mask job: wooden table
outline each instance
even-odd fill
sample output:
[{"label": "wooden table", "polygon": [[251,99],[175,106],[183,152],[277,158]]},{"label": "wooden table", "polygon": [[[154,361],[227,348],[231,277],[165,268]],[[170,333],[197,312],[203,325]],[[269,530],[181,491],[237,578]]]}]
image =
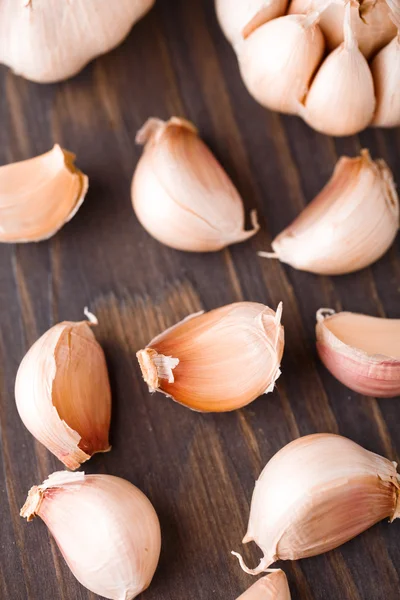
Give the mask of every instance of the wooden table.
[{"label": "wooden table", "polygon": [[[149,495],[161,519],[163,546],[159,569],[143,600],[233,600],[254,581],[242,572],[229,550],[241,548],[254,481],[267,460],[291,439],[314,432],[337,432],[395,461],[399,457],[400,399],[378,401],[356,395],[334,380],[317,359],[314,341],[315,312],[321,306],[399,318],[400,267],[399,242],[375,266],[350,276],[329,278],[298,272],[277,262],[259,259],[255,251],[269,248],[271,240],[325,184],[339,155],[355,155],[363,146],[387,160],[400,182],[400,132],[369,130],[357,137],[335,140],[315,133],[297,118],[282,117],[264,110],[251,99],[241,82],[235,59],[216,22],[211,0],[157,0],[157,7],[136,26],[124,45],[93,63],[74,79],[57,85],[37,86],[13,75],[3,66],[0,71],[0,164],[44,153],[56,142],[77,153],[77,164],[90,178],[90,191],[78,215],[47,243],[0,247],[0,596],[2,600],[76,600],[96,598],[75,581],[40,518],[28,525],[18,514],[29,488],[62,465],[31,437],[17,415],[13,391],[16,370],[26,350],[49,327],[60,320],[80,320],[87,304],[101,322],[95,333],[106,351],[113,391],[112,453],[95,456],[85,467],[85,471],[115,474],[134,482]],[[142,380],[134,353],[160,331],[196,310],[209,309],[239,300],[259,301],[274,307],[283,300],[286,344],[281,376],[275,392],[232,414],[198,415],[160,395],[149,395]],[[241,191],[247,210],[257,208],[263,231],[250,241],[210,255],[178,253],[157,243],[139,226],[130,203],[130,180],[141,151],[134,143],[135,133],[149,115],[168,118],[177,113],[194,121]],[[294,600],[395,600],[399,598],[400,524],[381,523],[343,547],[320,557],[284,564]],[[257,564],[258,551],[252,546],[243,550],[248,563]]]}]

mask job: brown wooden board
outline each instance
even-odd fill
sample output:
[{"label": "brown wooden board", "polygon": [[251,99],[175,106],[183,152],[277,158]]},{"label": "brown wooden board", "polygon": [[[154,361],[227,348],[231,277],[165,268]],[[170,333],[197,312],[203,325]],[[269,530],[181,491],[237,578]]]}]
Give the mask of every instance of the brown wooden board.
[{"label": "brown wooden board", "polygon": [[[143,600],[234,599],[254,581],[242,572],[229,551],[241,549],[254,482],[269,457],[295,437],[315,432],[338,432],[391,459],[399,460],[400,399],[378,401],[357,395],[333,379],[317,359],[314,341],[315,311],[322,306],[399,318],[400,267],[399,239],[379,263],[356,274],[335,278],[314,276],[256,256],[258,250],[269,249],[271,240],[325,184],[340,154],[356,155],[362,146],[388,162],[400,182],[400,131],[369,130],[355,137],[337,140],[315,133],[297,118],[284,117],[264,110],[251,99],[241,81],[234,55],[218,28],[211,0],[157,0],[157,6],[116,50],[92,63],[74,79],[56,85],[36,86],[0,67],[0,165],[46,152],[56,142],[77,153],[77,164],[90,178],[90,191],[78,215],[51,240],[35,245],[0,245],[0,598],[12,600],[83,600],[96,598],[75,581],[40,518],[28,524],[18,516],[29,488],[62,465],[26,431],[15,408],[13,388],[18,364],[29,347],[48,327],[61,320],[81,320],[86,304],[101,321],[96,333],[106,352],[113,390],[112,452],[94,457],[84,468],[89,473],[109,473],[129,479],[149,495],[161,519],[163,542],[160,564],[150,589],[143,594]],[[134,354],[164,328],[195,311],[240,300],[260,301],[274,307],[283,300],[286,346],[278,389],[234,414],[198,415],[160,395],[147,393]],[[256,207],[263,229],[253,240],[210,255],[178,253],[159,244],[140,227],[130,204],[130,180],[141,151],[134,143],[135,133],[149,115],[167,118],[175,113],[193,120],[240,190],[248,210]],[[339,549],[315,558],[284,564],[294,600],[395,600],[399,598],[400,524],[383,522]],[[257,564],[257,548],[243,548],[246,561]]]}]

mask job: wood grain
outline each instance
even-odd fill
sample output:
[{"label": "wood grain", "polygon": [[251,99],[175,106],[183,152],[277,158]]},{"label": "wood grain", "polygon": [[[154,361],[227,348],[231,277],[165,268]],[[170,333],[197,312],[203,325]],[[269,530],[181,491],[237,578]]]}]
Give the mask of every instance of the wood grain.
[{"label": "wood grain", "polygon": [[[92,63],[74,79],[55,85],[42,86],[30,83],[0,67],[0,164],[21,160],[48,150],[55,141],[78,154],[77,164],[90,178],[90,192],[78,215],[51,240],[36,245],[0,246],[0,598],[16,600],[94,600],[94,596],[76,582],[42,522],[26,523],[17,515],[29,488],[60,467],[60,463],[33,439],[21,423],[15,407],[13,388],[18,364],[33,341],[59,319],[80,320],[86,304],[100,319],[96,334],[106,351],[113,392],[112,453],[95,456],[85,467],[85,471],[109,473],[127,478],[148,493],[160,516],[164,540],[161,559],[154,581],[142,600],[234,599],[252,583],[230,555],[230,549],[241,549],[254,482],[264,464],[282,446],[297,436],[315,432],[338,432],[395,461],[399,458],[400,399],[379,401],[358,396],[333,379],[317,359],[314,344],[315,312],[321,305],[399,318],[400,270],[399,241],[374,267],[340,278],[316,277],[258,257],[255,251],[268,248],[272,239],[325,184],[339,155],[356,153],[364,146],[387,160],[400,182],[400,131],[369,130],[355,137],[336,140],[317,134],[298,119],[267,112],[250,98],[239,77],[236,61],[216,22],[211,0],[157,0],[157,5],[118,49]],[[274,307],[283,300],[286,346],[281,377],[275,392],[232,414],[198,415],[157,394],[149,395],[141,379],[134,353],[157,333],[192,312],[243,299],[264,302]],[[129,194],[131,176],[141,151],[134,143],[135,132],[150,115],[165,118],[175,113],[193,120],[239,188],[248,210],[257,208],[263,231],[249,242],[212,255],[189,255],[162,247],[141,228],[132,211]],[[382,523],[330,554],[285,565],[294,600],[395,600],[399,598],[399,523]],[[256,564],[258,551],[251,547],[242,549],[248,562]]]}]

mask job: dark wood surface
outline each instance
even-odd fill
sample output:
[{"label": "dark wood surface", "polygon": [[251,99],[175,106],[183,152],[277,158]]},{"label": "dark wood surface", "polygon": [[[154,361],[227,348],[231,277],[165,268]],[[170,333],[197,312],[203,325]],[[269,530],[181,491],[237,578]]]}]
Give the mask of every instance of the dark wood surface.
[{"label": "dark wood surface", "polygon": [[[297,118],[282,117],[264,110],[250,98],[240,80],[234,54],[218,29],[211,0],[157,0],[157,5],[119,48],[94,62],[74,79],[57,85],[38,86],[17,77],[4,67],[0,69],[0,164],[20,160],[45,152],[56,142],[77,153],[77,164],[90,178],[90,191],[78,215],[52,240],[35,245],[0,245],[0,598],[12,600],[92,600],[96,597],[75,581],[40,518],[29,525],[18,516],[29,488],[62,465],[25,430],[15,408],[13,389],[18,364],[29,347],[48,327],[61,320],[81,320],[85,304],[100,318],[96,333],[106,352],[113,390],[112,453],[95,456],[84,469],[126,477],[149,495],[160,517],[163,535],[162,555],[157,573],[143,600],[234,599],[254,581],[240,569],[229,550],[241,548],[254,481],[269,457],[295,437],[314,432],[338,432],[391,459],[399,460],[400,399],[378,401],[356,395],[334,380],[317,360],[314,342],[315,311],[322,306],[399,318],[400,266],[398,241],[376,265],[357,274],[336,278],[318,277],[257,257],[256,250],[269,249],[271,240],[327,182],[337,158],[344,153],[355,155],[363,145],[387,160],[400,182],[400,131],[368,130],[357,137],[335,140],[315,133]],[[286,344],[281,376],[275,392],[232,414],[198,415],[158,394],[149,396],[141,377],[134,353],[159,332],[195,310],[208,309],[239,300],[254,300],[274,307],[283,300]],[[141,151],[134,143],[135,133],[149,115],[165,118],[177,113],[194,121],[241,191],[247,210],[257,208],[263,231],[249,242],[211,255],[191,255],[170,250],[149,237],[136,220],[130,204],[130,180]],[[335,551],[312,559],[284,564],[294,600],[394,600],[399,598],[400,524],[382,523]],[[256,565],[259,552],[251,546],[243,550],[247,561]]]}]

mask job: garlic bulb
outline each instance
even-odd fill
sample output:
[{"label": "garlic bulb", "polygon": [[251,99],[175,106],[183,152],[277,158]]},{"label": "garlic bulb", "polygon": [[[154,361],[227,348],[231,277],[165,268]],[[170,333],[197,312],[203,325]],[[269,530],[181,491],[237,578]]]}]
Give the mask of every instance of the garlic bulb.
[{"label": "garlic bulb", "polygon": [[319,69],[315,77],[305,100],[305,108],[299,113],[309,125],[318,131],[332,136],[346,136],[354,134],[367,127],[372,120],[376,105],[373,79],[368,63],[358,47],[351,24],[351,6],[350,1],[346,6],[344,29],[344,42],[327,57]]},{"label": "garlic bulb", "polygon": [[97,452],[107,452],[110,448],[108,439],[111,411],[111,395],[106,363],[103,351],[92,332],[91,325],[97,323],[94,316],[87,312],[93,322],[62,322],[51,328],[35,342],[23,359],[18,370],[15,387],[16,404],[20,416],[28,431],[70,469],[75,469]]},{"label": "garlic bulb", "polygon": [[287,6],[288,0],[242,0],[238,3],[237,0],[216,0],[216,12],[221,27],[227,39],[234,45],[250,34],[255,29],[264,23],[268,21],[284,15]]},{"label": "garlic bulb", "polygon": [[258,28],[237,47],[239,65],[244,82],[251,95],[260,103],[270,109],[291,114],[297,114],[299,110],[299,105],[306,95],[310,81],[323,56],[325,43],[321,30],[317,24],[318,14],[308,16],[298,15],[284,16],[266,23]]},{"label": "garlic bulb", "polygon": [[286,576],[282,570],[278,569],[272,571],[270,574],[260,579],[248,589],[245,593],[240,596],[237,600],[291,600],[291,597]]},{"label": "garlic bulb", "polygon": [[338,275],[352,272],[363,268],[377,261],[390,247],[397,233],[399,225],[399,203],[391,171],[383,160],[372,161],[367,150],[363,150],[359,158],[342,157],[337,164],[333,176],[317,197],[310,203],[288,228],[278,235],[272,243],[273,253],[259,252],[260,256],[278,259],[298,269],[325,275]]},{"label": "garlic bulb", "polygon": [[[390,17],[390,11],[385,0],[363,0],[351,4],[351,18],[355,36],[360,50],[368,59],[389,42],[396,33],[396,28]],[[322,9],[319,25],[325,37],[328,49],[332,50],[338,47],[344,40],[344,34],[343,30],[345,13],[345,0],[335,0],[325,9],[325,0],[292,0],[289,9],[289,14],[306,14],[310,10]]]},{"label": "garlic bulb", "polygon": [[143,376],[151,391],[161,391],[178,402],[198,411],[211,412],[230,411],[246,405],[262,394],[272,391],[276,380],[280,374],[279,369],[284,347],[284,332],[281,324],[282,304],[278,306],[277,312],[261,304],[249,302],[241,302],[221,307],[209,312],[192,315],[153,339],[147,347],[137,353]]},{"label": "garlic bulb", "polygon": [[363,448],[349,439],[334,434],[314,434],[297,439],[280,450],[267,464],[256,483],[251,504],[248,531],[242,543],[255,541],[264,554],[258,567],[253,570],[248,569],[239,555],[241,566],[248,573],[255,575],[261,573],[277,560],[295,560],[320,554],[336,548],[385,518],[393,520],[400,516],[399,477],[396,472],[396,464]]},{"label": "garlic bulb", "polygon": [[28,242],[45,240],[51,237],[67,222],[75,215],[83,202],[88,188],[88,178],[74,166],[75,155],[55,145],[52,150],[42,155],[23,161],[6,165],[0,167],[0,242]]},{"label": "garlic bulb", "polygon": [[373,120],[372,124],[381,127],[395,127],[400,126],[400,32],[388,45],[379,52],[371,64],[371,68],[375,86],[375,90],[377,101],[376,111]]},{"label": "garlic bulb", "polygon": [[243,204],[238,192],[225,172],[205,145],[200,139],[194,126],[186,120],[174,117],[167,122],[152,118],[148,120],[137,136],[137,142],[145,145],[144,153],[137,166],[132,183],[132,203],[137,216],[144,228],[157,240],[173,248],[186,251],[203,252],[217,251],[231,244],[241,242],[253,236],[259,229],[255,213],[252,214],[253,228],[249,231],[244,230],[244,211]]},{"label": "garlic bulb", "polygon": [[147,588],[150,584],[158,563],[161,543],[160,526],[156,512],[147,497],[137,488],[126,480],[108,475],[86,475],[82,473],[55,472],[41,485],[31,488],[26,502],[21,511],[21,516],[30,520],[38,515],[48,527],[70,569],[79,582],[94,593],[111,600],[131,600]]},{"label": "garlic bulb", "polygon": [[346,312],[336,313],[331,309],[320,309],[317,314],[316,336],[318,353],[322,361],[332,375],[349,388],[364,395],[376,397],[394,397],[400,395],[400,319],[391,319],[377,318],[365,315]]},{"label": "garlic bulb", "polygon": [[70,2],[55,0],[1,0],[0,5],[0,62],[10,67],[15,73],[33,81],[44,83],[54,82],[69,78],[78,72],[95,57],[114,48],[126,37],[134,23],[142,17],[154,4],[154,0],[89,0]]}]

